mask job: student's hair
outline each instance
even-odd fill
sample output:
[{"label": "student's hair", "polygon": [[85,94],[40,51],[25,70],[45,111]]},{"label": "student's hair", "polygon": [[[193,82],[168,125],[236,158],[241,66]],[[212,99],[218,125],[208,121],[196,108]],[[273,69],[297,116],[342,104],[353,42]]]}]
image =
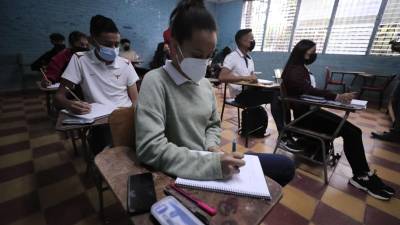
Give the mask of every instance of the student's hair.
[{"label": "student's hair", "polygon": [[153,69],[163,66],[165,62],[166,56],[165,52],[164,51],[164,42],[160,42],[159,44],[158,42],[157,48],[155,52],[152,60],[149,65],[150,65],[150,68]]},{"label": "student's hair", "polygon": [[74,42],[78,41],[82,38],[87,38],[87,35],[79,31],[73,31],[69,34],[68,41],[71,46],[72,46]]},{"label": "student's hair", "polygon": [[52,41],[56,41],[54,42],[61,41],[65,41],[65,38],[62,34],[58,33],[53,33],[49,35],[49,39]]},{"label": "student's hair", "polygon": [[316,44],[316,43],[310,40],[304,39],[303,39],[296,44],[292,51],[284,69],[282,73],[282,77],[283,76],[286,74],[287,70],[290,66],[297,65],[302,65],[305,63],[305,59],[304,57],[307,51],[317,45]]},{"label": "student's hair", "polygon": [[129,39],[123,38],[122,40],[121,38],[120,44],[123,45],[125,43],[129,43],[130,44],[131,43]]},{"label": "student's hair", "polygon": [[238,45],[241,38],[246,35],[252,32],[252,29],[242,29],[238,31],[235,35],[235,41],[237,45]]},{"label": "student's hair", "polygon": [[190,40],[192,37],[193,31],[198,30],[217,31],[217,26],[215,21],[213,17],[205,7],[203,0],[181,0],[171,14],[170,19],[170,24],[172,36],[174,38],[181,44],[185,40]]},{"label": "student's hair", "polygon": [[113,21],[109,18],[105,17],[101,15],[96,15],[91,18],[90,25],[90,34],[93,36],[97,36],[102,33],[104,32],[109,33],[119,33],[119,31],[117,27]]}]

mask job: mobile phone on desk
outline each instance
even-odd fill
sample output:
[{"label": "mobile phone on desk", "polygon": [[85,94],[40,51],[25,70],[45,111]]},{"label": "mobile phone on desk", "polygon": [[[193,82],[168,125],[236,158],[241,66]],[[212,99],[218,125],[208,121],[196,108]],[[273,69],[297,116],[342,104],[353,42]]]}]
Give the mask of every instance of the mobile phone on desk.
[{"label": "mobile phone on desk", "polygon": [[90,124],[94,123],[94,120],[92,119],[73,118],[66,118],[68,119],[64,119],[62,122],[63,125],[81,125]]},{"label": "mobile phone on desk", "polygon": [[128,180],[127,209],[130,214],[138,214],[145,213],[150,211],[151,207],[156,201],[156,195],[154,185],[153,177],[151,173],[143,173],[145,174],[140,174],[129,176]]}]

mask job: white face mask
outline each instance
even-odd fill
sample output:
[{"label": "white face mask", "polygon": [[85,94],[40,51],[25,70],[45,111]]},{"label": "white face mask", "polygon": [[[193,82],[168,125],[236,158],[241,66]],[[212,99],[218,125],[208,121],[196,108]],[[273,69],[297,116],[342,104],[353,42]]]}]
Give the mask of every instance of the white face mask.
[{"label": "white face mask", "polygon": [[184,58],[183,54],[179,46],[178,45],[178,49],[183,59],[179,64],[180,67],[183,72],[193,81],[197,83],[203,78],[204,78],[206,74],[207,66],[209,59],[188,58]]}]

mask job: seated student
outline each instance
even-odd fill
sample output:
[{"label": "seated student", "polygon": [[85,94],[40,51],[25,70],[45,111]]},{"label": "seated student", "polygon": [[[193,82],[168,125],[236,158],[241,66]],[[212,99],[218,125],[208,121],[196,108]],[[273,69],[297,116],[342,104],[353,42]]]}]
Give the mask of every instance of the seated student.
[{"label": "seated student", "polygon": [[[90,103],[98,103],[120,107],[129,107],[136,102],[137,94],[136,82],[138,77],[133,67],[129,61],[123,58],[118,56],[120,37],[119,31],[114,23],[111,19],[100,15],[97,15],[91,18],[90,25],[90,31],[92,44],[95,48],[91,51],[74,53],[69,63],[62,76],[60,87],[56,95],[56,103],[60,106],[76,114],[86,114],[90,112],[91,108]],[[110,144],[111,137],[109,131],[109,127],[100,127],[93,128],[92,136],[95,141],[91,144],[94,151],[98,152],[104,148],[106,144]],[[66,87],[72,88],[76,85],[80,85],[84,96],[84,101],[71,100],[66,97],[68,93]]]},{"label": "seated student", "polygon": [[149,65],[150,67],[150,69],[155,69],[165,65],[165,61],[168,59],[170,59],[170,52],[169,45],[163,42],[160,42],[158,45],[155,53],[152,60]]},{"label": "seated student", "polygon": [[43,78],[41,83],[44,88],[52,84],[60,82],[61,76],[69,62],[74,53],[78,52],[87,51],[89,50],[89,45],[87,36],[83,33],[78,31],[74,31],[70,33],[68,40],[70,47],[63,50],[53,57],[48,65],[46,72],[46,76],[47,80]]},{"label": "seated student", "polygon": [[139,57],[135,51],[132,48],[130,40],[123,38],[125,39],[121,39],[121,43],[120,44],[121,48],[119,54],[119,56],[129,60],[130,62],[134,62],[138,60],[139,58]]},{"label": "seated student", "polygon": [[36,60],[31,64],[31,70],[36,71],[40,71],[41,68],[46,67],[54,56],[65,48],[65,38],[62,34],[56,33],[52,33],[49,37],[50,41],[53,46],[53,48],[42,55]]},{"label": "seated student", "polygon": [[[257,82],[257,78],[254,74],[255,70],[253,59],[248,53],[254,49],[255,45],[254,37],[251,29],[242,29],[237,32],[235,36],[235,41],[237,45],[237,49],[236,49],[226,56],[223,63],[223,67],[218,78],[223,82],[237,82],[242,81]],[[242,91],[242,86],[239,85],[229,84],[229,88],[230,94],[234,96],[236,102],[249,106],[254,106],[271,103],[271,111],[275,121],[278,131],[280,131],[283,126],[283,121],[281,105],[278,100],[279,91],[269,89],[247,88]]]},{"label": "seated student", "polygon": [[[340,131],[338,136],[343,137],[343,146],[344,152],[351,167],[354,175],[348,182],[359,189],[366,191],[372,196],[378,199],[387,200],[394,194],[394,190],[383,183],[376,173],[370,170],[365,155],[362,139],[362,132],[358,127],[347,121]],[[294,48],[286,65],[282,74],[283,82],[287,91],[288,96],[298,96],[305,94],[319,96],[323,97],[329,100],[334,100],[342,102],[349,102],[353,97],[353,93],[336,94],[326,90],[319,89],[312,87],[308,70],[306,66],[314,62],[317,56],[316,51],[316,44],[309,40],[301,40]],[[332,134],[341,122],[342,118],[333,113],[324,110],[320,110],[299,121],[296,125],[321,133]],[[306,105],[295,104],[290,105],[296,119],[308,111],[310,107]]]},{"label": "seated student", "polygon": [[[216,24],[212,16],[207,10],[202,0],[182,0],[174,11],[171,18],[172,39],[170,43],[172,61],[168,60],[165,66],[151,71],[146,75],[143,81],[136,112],[136,152],[139,160],[144,163],[171,175],[191,179],[206,180],[225,179],[239,172],[238,167],[245,165],[241,154],[223,153],[219,147],[221,131],[219,116],[217,110],[216,100],[210,82],[204,78],[206,71],[207,63],[215,48],[217,39],[217,31]],[[267,154],[258,154],[264,173],[283,185],[287,184],[292,178],[294,174],[293,161],[283,156]],[[213,152],[204,156],[195,150]]]}]

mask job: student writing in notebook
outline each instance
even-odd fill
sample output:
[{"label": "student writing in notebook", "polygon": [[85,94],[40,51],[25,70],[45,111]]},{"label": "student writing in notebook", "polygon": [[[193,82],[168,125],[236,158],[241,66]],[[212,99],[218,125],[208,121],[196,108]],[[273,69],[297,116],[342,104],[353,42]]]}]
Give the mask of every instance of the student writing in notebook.
[{"label": "student writing in notebook", "polygon": [[[174,176],[191,179],[204,180],[226,179],[239,172],[238,167],[244,166],[243,155],[236,153],[222,153],[219,148],[221,131],[220,122],[212,86],[208,80],[204,78],[208,62],[215,49],[217,38],[217,30],[215,21],[204,5],[203,0],[182,0],[173,12],[170,21],[172,36],[170,43],[171,53],[171,60],[167,61],[165,66],[151,71],[144,78],[139,96],[136,114],[136,152],[139,160],[144,163]],[[259,157],[264,173],[284,185],[290,181],[294,173],[293,162],[285,157],[265,154],[260,154]],[[197,151],[210,151],[214,153],[203,155]]]},{"label": "student writing in notebook", "polygon": [[[120,34],[114,22],[109,18],[99,15],[97,15],[91,18],[90,25],[91,43],[94,47],[92,51],[74,53],[69,63],[62,76],[61,84],[56,95],[58,105],[76,114],[86,114],[90,112],[91,108],[89,103],[98,103],[115,107],[129,107],[136,102],[137,94],[136,82],[138,77],[131,63],[127,60],[118,56],[120,38]],[[66,97],[68,93],[65,87],[72,89],[76,85],[80,85],[84,96],[84,101],[71,100]],[[105,139],[110,140],[109,127],[96,127],[93,131],[94,140],[98,140],[100,142]],[[102,144],[95,148],[97,152],[102,149]],[[98,142],[93,143],[98,145]]]},{"label": "student writing in notebook", "polygon": [[[353,176],[348,182],[359,189],[366,191],[372,196],[378,199],[387,200],[394,194],[394,189],[384,184],[375,172],[371,171],[367,162],[364,150],[362,138],[362,130],[350,122],[346,121],[338,135],[343,138],[343,146],[344,152],[353,172]],[[316,51],[316,44],[310,40],[301,40],[294,48],[286,65],[282,74],[283,82],[287,91],[288,96],[298,96],[305,94],[319,96],[329,100],[334,100],[346,103],[350,103],[351,99],[355,96],[353,93],[336,94],[330,91],[316,88],[311,85],[310,73],[306,66],[311,64],[315,61],[317,56]],[[320,133],[332,134],[337,128],[342,118],[333,113],[323,110],[319,110],[299,121],[297,125],[314,131]],[[310,107],[306,105],[296,104],[290,104],[295,118],[297,118],[309,111]]]},{"label": "student writing in notebook", "polygon": [[69,34],[68,40],[70,47],[63,50],[53,57],[48,65],[45,73],[46,79],[42,78],[41,84],[44,88],[52,84],[60,82],[61,76],[68,64],[72,57],[74,53],[78,52],[89,51],[89,45],[87,36],[83,33],[78,31],[74,31]]}]

